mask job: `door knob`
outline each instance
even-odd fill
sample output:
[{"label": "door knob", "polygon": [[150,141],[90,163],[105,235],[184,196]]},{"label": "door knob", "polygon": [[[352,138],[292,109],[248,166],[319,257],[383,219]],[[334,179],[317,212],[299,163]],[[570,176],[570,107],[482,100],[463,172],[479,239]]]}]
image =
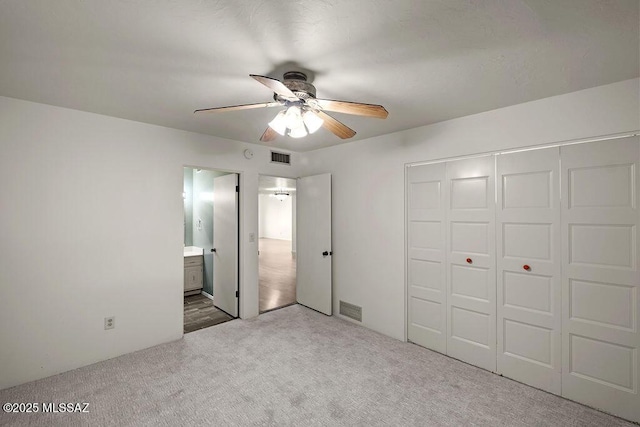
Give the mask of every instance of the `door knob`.
[{"label": "door knob", "polygon": [[329,255],[329,252],[328,251],[324,251],[322,254],[324,258],[325,257]]},{"label": "door knob", "polygon": [[472,262],[473,262],[471,258],[467,258],[466,261],[468,264],[472,264]]},{"label": "door knob", "polygon": [[212,248],[211,251],[211,252],[215,252],[213,253],[217,252],[216,248]]},{"label": "door knob", "polygon": [[531,267],[530,266],[525,264],[523,267],[524,270],[529,271],[531,270]]}]

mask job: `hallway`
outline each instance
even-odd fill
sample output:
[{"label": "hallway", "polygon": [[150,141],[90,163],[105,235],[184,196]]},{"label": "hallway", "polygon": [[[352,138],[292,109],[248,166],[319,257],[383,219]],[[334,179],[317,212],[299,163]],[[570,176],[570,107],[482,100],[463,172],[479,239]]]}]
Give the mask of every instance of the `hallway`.
[{"label": "hallway", "polygon": [[291,241],[265,238],[259,238],[259,309],[260,313],[292,304],[296,302],[296,264],[295,259],[291,251]]}]

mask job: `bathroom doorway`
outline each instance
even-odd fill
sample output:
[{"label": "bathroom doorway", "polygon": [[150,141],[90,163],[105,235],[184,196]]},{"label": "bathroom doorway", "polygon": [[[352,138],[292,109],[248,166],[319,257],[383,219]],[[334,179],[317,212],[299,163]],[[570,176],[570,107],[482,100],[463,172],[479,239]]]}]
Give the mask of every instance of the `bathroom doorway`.
[{"label": "bathroom doorway", "polygon": [[239,177],[237,173],[199,168],[185,167],[183,179],[184,219],[184,334],[231,320],[238,316],[238,272],[239,244],[238,234],[239,212],[238,205]]},{"label": "bathroom doorway", "polygon": [[296,179],[260,175],[259,180],[259,194],[258,198],[259,222],[259,312],[262,313],[287,306],[296,303]]}]

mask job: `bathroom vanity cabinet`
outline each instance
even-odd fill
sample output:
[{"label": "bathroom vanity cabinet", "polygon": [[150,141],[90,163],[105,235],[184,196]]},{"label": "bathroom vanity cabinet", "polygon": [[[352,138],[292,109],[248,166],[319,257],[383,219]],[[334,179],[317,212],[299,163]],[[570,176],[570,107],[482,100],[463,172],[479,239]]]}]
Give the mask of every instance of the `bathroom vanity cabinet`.
[{"label": "bathroom vanity cabinet", "polygon": [[185,294],[191,294],[200,293],[203,287],[203,255],[198,255],[194,256],[184,256],[184,290]]}]

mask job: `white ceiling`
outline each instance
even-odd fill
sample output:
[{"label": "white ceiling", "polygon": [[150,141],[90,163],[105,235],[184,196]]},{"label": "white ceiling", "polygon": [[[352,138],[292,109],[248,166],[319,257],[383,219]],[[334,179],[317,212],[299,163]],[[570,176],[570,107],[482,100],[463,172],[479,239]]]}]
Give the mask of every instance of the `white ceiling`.
[{"label": "white ceiling", "polygon": [[259,194],[272,194],[278,191],[284,191],[290,193],[295,193],[296,189],[296,179],[259,175]]},{"label": "white ceiling", "polygon": [[[390,116],[385,120],[338,114],[333,115],[359,133],[348,141],[380,135],[458,117],[639,76],[640,13],[638,0],[285,0],[170,0],[0,0],[0,95],[29,100],[255,143],[278,109],[249,110],[194,116],[193,109],[270,101],[273,93],[247,75],[260,74],[282,79],[282,72],[292,69],[308,70],[320,97],[385,105]],[[344,142],[323,129],[301,141],[281,136],[270,145],[301,152]]]}]

